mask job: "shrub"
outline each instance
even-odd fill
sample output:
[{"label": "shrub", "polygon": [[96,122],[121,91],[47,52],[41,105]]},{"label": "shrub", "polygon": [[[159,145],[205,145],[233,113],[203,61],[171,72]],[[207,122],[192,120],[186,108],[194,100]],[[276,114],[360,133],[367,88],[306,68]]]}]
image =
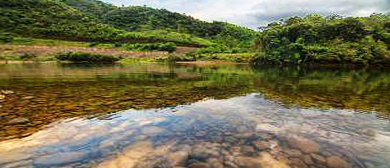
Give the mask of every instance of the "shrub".
[{"label": "shrub", "polygon": [[199,56],[198,55],[197,51],[188,51],[190,52],[186,52],[183,56],[184,57],[188,60],[195,61],[197,60]]},{"label": "shrub", "polygon": [[94,47],[100,44],[99,42],[93,42],[89,44],[89,47]]},{"label": "shrub", "polygon": [[114,43],[114,47],[122,47],[123,44],[119,42],[115,42],[117,43]]},{"label": "shrub", "polygon": [[145,43],[133,44],[127,45],[126,48],[127,50],[144,51],[168,51],[166,52],[172,53],[176,51],[176,44],[174,43],[170,42],[168,43],[149,43],[143,44]]},{"label": "shrub", "polygon": [[13,42],[14,39],[12,35],[8,33],[2,33],[0,36],[0,42],[4,43],[8,43]]},{"label": "shrub", "polygon": [[33,53],[25,53],[19,57],[21,58],[19,59],[24,60],[31,60],[37,57],[37,55]]},{"label": "shrub", "polygon": [[106,62],[110,63],[118,61],[123,58],[110,55],[105,55],[89,53],[81,52],[69,52],[67,53],[60,53],[55,56],[56,58],[57,59],[62,61],[81,62],[87,62],[92,63],[99,62],[101,63]]}]

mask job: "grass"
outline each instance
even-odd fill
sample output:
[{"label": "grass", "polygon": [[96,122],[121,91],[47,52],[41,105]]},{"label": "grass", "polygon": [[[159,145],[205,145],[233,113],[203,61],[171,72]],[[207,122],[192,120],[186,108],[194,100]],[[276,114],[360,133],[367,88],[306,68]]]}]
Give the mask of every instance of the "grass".
[{"label": "grass", "polygon": [[13,42],[5,43],[1,43],[4,44],[24,45],[36,45],[55,46],[66,46],[81,47],[85,47],[104,48],[115,48],[125,50],[124,48],[118,47],[114,44],[108,44],[89,42],[84,42],[66,41],[62,40],[42,39],[33,38],[19,37],[14,37],[12,41]]}]

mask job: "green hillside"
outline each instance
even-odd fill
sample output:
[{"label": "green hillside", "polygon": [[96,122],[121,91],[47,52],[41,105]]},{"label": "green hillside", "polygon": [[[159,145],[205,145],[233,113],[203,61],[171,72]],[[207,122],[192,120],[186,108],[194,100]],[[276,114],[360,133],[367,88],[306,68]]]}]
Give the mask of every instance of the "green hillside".
[{"label": "green hillside", "polygon": [[18,36],[67,40],[115,43],[119,42],[126,43],[174,42],[179,45],[200,46],[208,46],[214,43],[218,43],[227,47],[234,47],[249,48],[256,33],[252,30],[226,23],[220,22],[215,22],[211,23],[198,20],[188,16],[172,12],[162,9],[155,9],[147,7],[129,6],[131,7],[118,7],[95,0],[0,0],[0,28],[2,32],[10,32]]},{"label": "green hillside", "polygon": [[53,0],[20,0],[16,1],[12,0],[0,0],[0,23],[1,30],[14,33],[20,35],[32,37],[47,38],[51,38],[73,40],[88,41],[92,40],[107,41],[114,38],[119,34],[124,33],[124,31],[116,29],[111,26],[101,23],[88,17],[81,12],[63,3]]},{"label": "green hillside", "polygon": [[257,42],[262,54],[257,58],[257,62],[262,63],[283,63],[302,64],[306,63],[357,64],[380,64],[388,66],[390,62],[390,15],[380,14],[374,14],[368,17],[349,17],[345,18],[338,16],[323,17],[319,15],[309,15],[305,17],[291,17],[279,23],[271,23],[260,33],[260,37]]},{"label": "green hillside", "polygon": [[89,14],[87,14],[64,3],[56,0],[22,0],[18,1],[8,0],[0,0],[0,28],[2,32],[14,33],[14,35],[28,37],[57,39],[77,41],[82,41],[105,42],[111,43],[118,42],[142,42],[174,42],[178,44],[187,45],[206,46],[212,44],[207,40],[186,34],[169,31],[128,32],[124,30],[118,29],[108,24],[101,23],[98,19]]},{"label": "green hillside", "polygon": [[95,0],[61,0],[64,2],[73,7],[78,9],[102,22],[113,26],[116,28],[132,32],[137,31],[164,30],[168,30],[181,33],[189,34],[194,36],[203,38],[231,47],[250,47],[252,42],[256,34],[254,30],[223,22],[205,22],[183,14],[169,11],[165,9],[155,9],[150,7],[142,6],[117,7]]}]

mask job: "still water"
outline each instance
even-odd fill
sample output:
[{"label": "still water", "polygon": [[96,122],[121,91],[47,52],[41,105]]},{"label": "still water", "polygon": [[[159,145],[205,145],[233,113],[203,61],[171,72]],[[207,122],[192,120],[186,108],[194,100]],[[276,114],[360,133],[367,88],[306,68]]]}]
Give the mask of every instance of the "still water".
[{"label": "still water", "polygon": [[0,65],[0,168],[25,167],[50,167],[145,168],[258,168],[302,168],[327,167],[390,168],[390,71],[362,69],[358,70],[315,68],[310,69],[281,67],[251,67],[247,65],[240,65],[144,64],[139,63],[131,65],[88,65],[52,64]]}]

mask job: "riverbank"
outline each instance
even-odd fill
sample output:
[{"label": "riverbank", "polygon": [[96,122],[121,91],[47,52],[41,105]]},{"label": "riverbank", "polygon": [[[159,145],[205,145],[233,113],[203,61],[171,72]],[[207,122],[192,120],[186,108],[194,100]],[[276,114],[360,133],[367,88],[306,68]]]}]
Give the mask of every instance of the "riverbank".
[{"label": "riverbank", "polygon": [[39,40],[31,43],[0,44],[0,64],[30,63],[39,63],[59,61],[55,56],[61,53],[77,52],[80,53],[87,53],[95,55],[102,55],[120,57],[121,59],[118,63],[147,62],[159,62],[163,61],[186,62],[192,62],[198,64],[211,63],[216,64],[230,64],[239,62],[242,63],[249,63],[251,56],[247,54],[244,56],[236,54],[207,54],[202,56],[189,58],[185,53],[195,52],[198,48],[181,46],[176,47],[176,52],[172,53],[161,51],[129,51],[124,49],[124,48],[105,45],[90,47],[86,46],[90,43],[72,42],[67,43],[64,41],[58,41],[50,43],[46,41],[39,41]]}]

